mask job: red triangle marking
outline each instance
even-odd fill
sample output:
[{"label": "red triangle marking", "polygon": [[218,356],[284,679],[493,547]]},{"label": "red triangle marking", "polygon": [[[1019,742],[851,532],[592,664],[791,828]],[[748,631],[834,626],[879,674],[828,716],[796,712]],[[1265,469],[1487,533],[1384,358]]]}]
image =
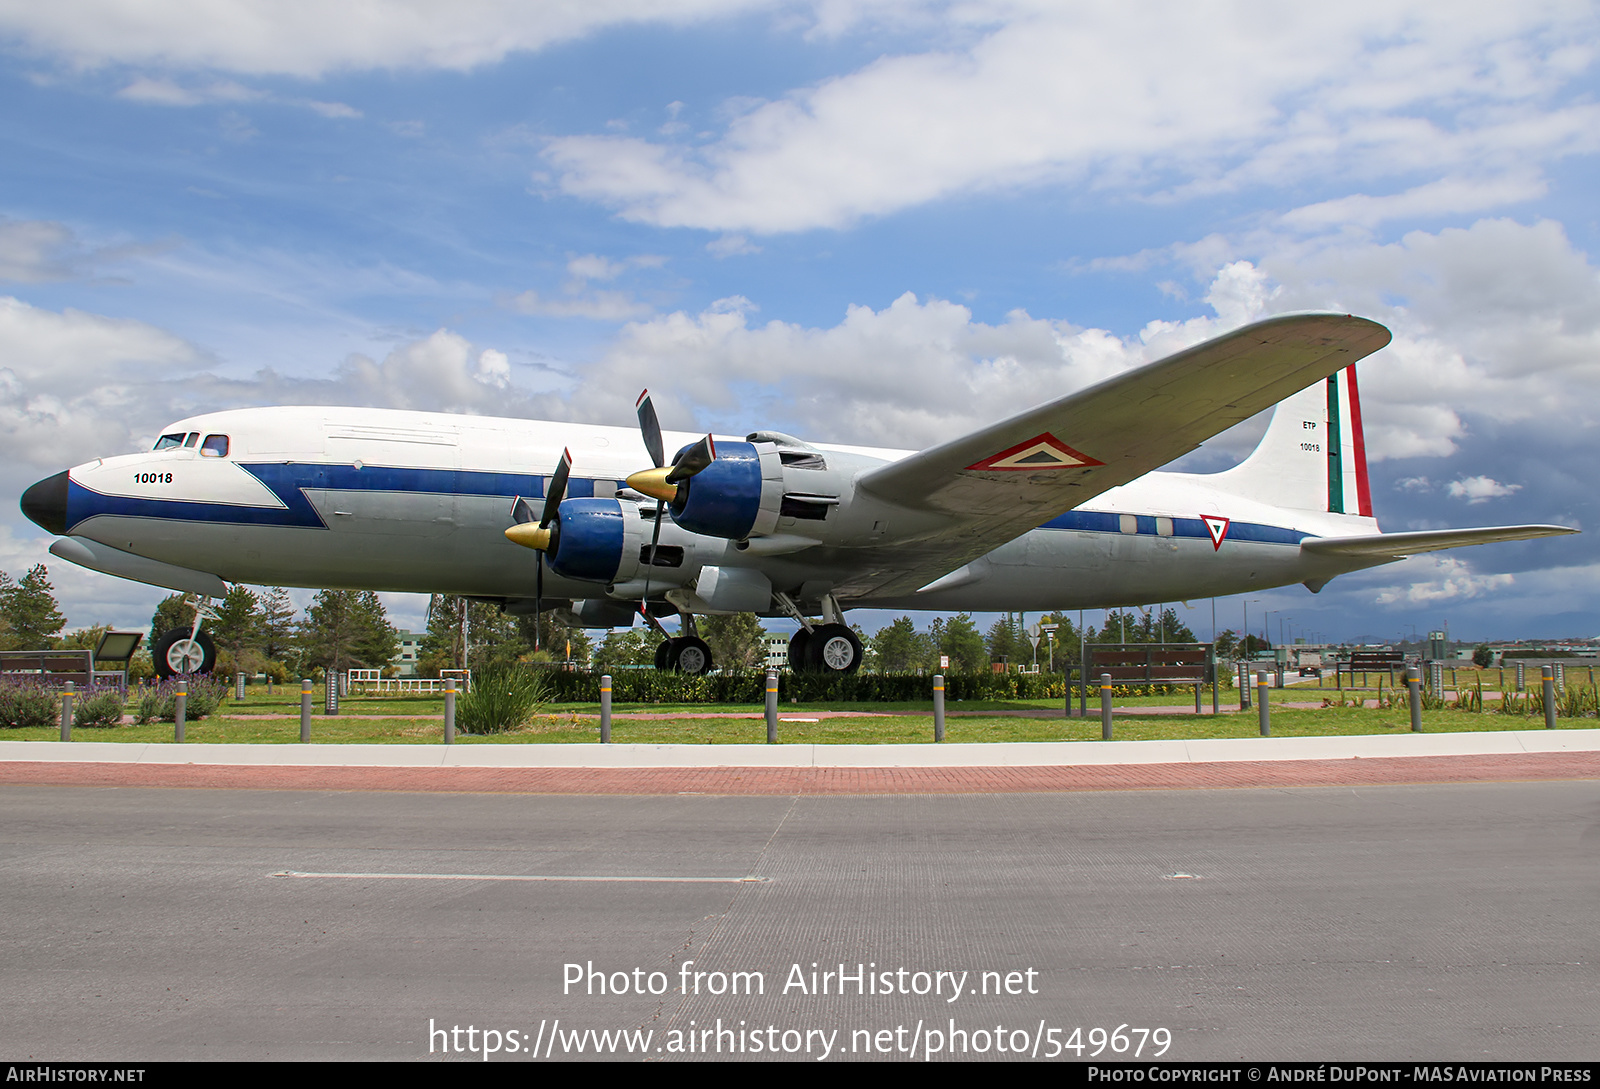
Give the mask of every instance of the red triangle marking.
[{"label": "red triangle marking", "polygon": [[1035,471],[1100,466],[1104,463],[1073,449],[1051,434],[1046,432],[1025,441],[966,467],[974,471]]},{"label": "red triangle marking", "polygon": [[1224,517],[1202,515],[1201,519],[1205,525],[1213,542],[1214,550],[1219,550],[1222,543],[1226,537],[1231,524],[1229,519]]}]

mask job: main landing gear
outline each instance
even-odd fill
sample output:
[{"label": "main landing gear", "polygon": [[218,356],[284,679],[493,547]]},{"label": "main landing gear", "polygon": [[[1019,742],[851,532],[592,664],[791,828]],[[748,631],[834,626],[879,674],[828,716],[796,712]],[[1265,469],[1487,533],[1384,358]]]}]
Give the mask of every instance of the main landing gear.
[{"label": "main landing gear", "polygon": [[710,648],[704,641],[695,636],[670,638],[658,645],[655,656],[655,669],[662,671],[698,675],[709,672],[713,664]]},{"label": "main landing gear", "polygon": [[859,669],[863,656],[863,648],[859,639],[848,626],[841,624],[820,624],[808,631],[803,628],[791,638],[789,649],[790,668],[796,672],[853,673]]},{"label": "main landing gear", "polygon": [[[698,675],[709,672],[713,667],[712,655],[708,644],[699,637],[692,614],[680,611],[684,634],[677,637],[667,637],[657,647],[654,659],[655,668],[659,671]],[[659,622],[648,612],[643,612],[646,619],[660,635],[667,635]]]},{"label": "main landing gear", "polygon": [[823,623],[813,624],[786,593],[775,593],[774,598],[782,608],[801,624],[801,628],[791,639],[789,646],[789,662],[791,671],[845,674],[857,672],[863,659],[863,645],[852,629],[843,623],[843,611],[831,593],[822,595]]}]

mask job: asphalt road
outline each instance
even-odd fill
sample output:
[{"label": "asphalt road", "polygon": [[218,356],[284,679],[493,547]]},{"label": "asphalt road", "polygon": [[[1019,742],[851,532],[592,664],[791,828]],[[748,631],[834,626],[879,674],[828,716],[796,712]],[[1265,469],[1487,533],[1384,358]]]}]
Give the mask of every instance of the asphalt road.
[{"label": "asphalt road", "polygon": [[[1068,1059],[1140,1045],[1143,1059],[1596,1059],[1600,1040],[1600,782],[1568,782],[876,797],[621,797],[0,786],[0,936],[4,967],[0,1058],[126,1061],[218,1058],[426,1060],[498,1043],[500,1060],[533,1061],[598,1046],[588,1030],[641,1030],[635,1057],[760,1057],[828,1058],[1050,1055]],[[846,967],[845,993],[810,993],[813,961],[819,973]],[[572,963],[607,973],[606,994],[565,982]]]}]

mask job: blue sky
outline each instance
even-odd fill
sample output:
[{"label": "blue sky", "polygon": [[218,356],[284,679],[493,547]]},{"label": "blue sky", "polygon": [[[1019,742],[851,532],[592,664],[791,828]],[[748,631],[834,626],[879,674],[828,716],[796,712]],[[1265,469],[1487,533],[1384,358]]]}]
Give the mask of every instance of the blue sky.
[{"label": "blue sky", "polygon": [[[252,0],[0,3],[0,406],[8,493],[79,460],[139,448],[169,420],[195,410],[277,402],[376,404],[628,424],[635,393],[648,382],[671,427],[788,430],[811,438],[917,448],[1272,312],[1308,308],[1349,310],[1388,323],[1397,340],[1360,369],[1376,511],[1386,529],[1530,522],[1595,525],[1594,423],[1600,385],[1597,14],[1592,4],[1345,3],[1314,11],[1253,4],[1113,5],[898,0],[381,4]],[[1257,596],[1309,632],[1376,640],[1444,624],[1463,637],[1600,634],[1600,546],[1589,535],[1437,555],[1338,580],[1316,597],[1299,587]],[[50,563],[71,623],[142,624],[161,593]],[[0,529],[0,567],[14,573],[44,558],[49,541],[12,507]],[[1259,424],[1219,437],[1188,464],[1221,469],[1246,451]],[[417,599],[392,597],[397,620],[418,624]]]}]

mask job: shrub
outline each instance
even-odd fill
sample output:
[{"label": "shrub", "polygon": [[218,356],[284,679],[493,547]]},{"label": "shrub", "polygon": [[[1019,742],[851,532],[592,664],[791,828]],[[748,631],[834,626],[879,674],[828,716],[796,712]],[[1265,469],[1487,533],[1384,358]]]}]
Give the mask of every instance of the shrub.
[{"label": "shrub", "polygon": [[106,687],[75,701],[73,712],[73,722],[76,727],[95,728],[120,726],[124,708],[124,698],[120,688]]},{"label": "shrub", "polygon": [[504,732],[521,728],[550,699],[550,685],[543,673],[521,666],[495,666],[475,672],[472,679],[471,690],[459,699],[456,712],[456,722],[459,728],[468,733],[485,734]]},{"label": "shrub", "polygon": [[[142,725],[157,721],[176,722],[176,699],[178,678],[170,678],[154,688],[147,688],[140,697],[134,712],[136,721]],[[203,719],[215,710],[226,698],[228,687],[225,682],[208,675],[188,677],[188,694],[185,714],[188,721]]]},{"label": "shrub", "polygon": [[13,728],[42,728],[58,724],[60,720],[60,709],[59,698],[50,690],[37,682],[19,681],[7,681],[0,685],[0,725]]}]

